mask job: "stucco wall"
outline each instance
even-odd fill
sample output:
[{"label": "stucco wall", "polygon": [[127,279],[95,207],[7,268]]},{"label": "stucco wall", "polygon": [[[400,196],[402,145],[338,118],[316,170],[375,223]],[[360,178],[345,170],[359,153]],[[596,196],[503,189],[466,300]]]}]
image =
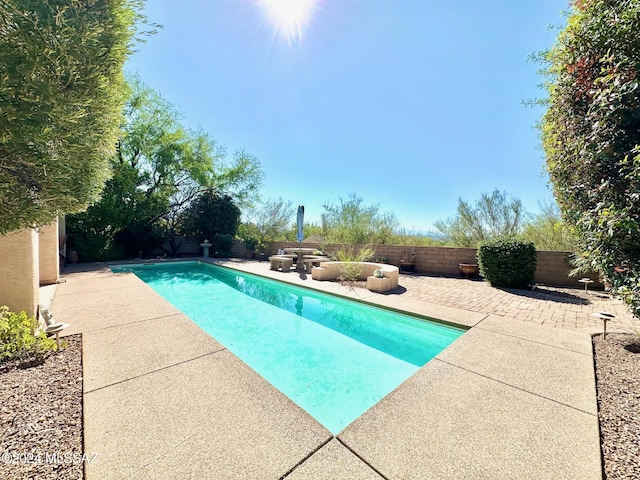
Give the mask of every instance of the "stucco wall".
[{"label": "stucco wall", "polygon": [[39,281],[40,285],[47,285],[55,283],[58,279],[59,275],[59,236],[58,221],[56,220],[50,224],[39,229],[38,240],[39,238]]},{"label": "stucco wall", "polygon": [[28,316],[36,316],[39,294],[39,262],[38,233],[33,229],[25,229],[0,237],[0,305],[6,305],[13,311],[19,311],[24,310]]}]

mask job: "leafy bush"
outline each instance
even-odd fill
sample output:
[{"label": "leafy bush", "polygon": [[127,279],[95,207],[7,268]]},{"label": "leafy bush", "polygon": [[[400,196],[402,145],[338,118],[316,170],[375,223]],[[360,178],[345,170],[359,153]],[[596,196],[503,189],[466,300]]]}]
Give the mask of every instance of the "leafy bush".
[{"label": "leafy bush", "polygon": [[234,236],[227,234],[214,234],[211,238],[212,248],[215,256],[224,257],[228,256],[233,244]]},{"label": "leafy bush", "polygon": [[66,216],[66,227],[69,237],[67,245],[69,249],[77,251],[81,261],[105,261],[137,257],[140,250],[149,251],[159,246],[162,242],[154,222],[169,208],[168,199],[160,195],[146,194],[146,176],[131,165],[115,163],[113,167],[113,176],[106,184],[100,201],[92,205],[84,212]]},{"label": "leafy bush", "polygon": [[[67,230],[73,232],[69,237],[67,243],[67,254],[75,249],[81,262],[103,261],[118,260],[124,258],[124,251],[121,245],[116,245],[110,242],[108,238],[98,233],[89,231],[81,232],[77,230],[75,226]],[[67,225],[74,222],[73,217],[77,217],[77,215],[71,215],[67,217]]]},{"label": "leafy bush", "polygon": [[509,240],[493,240],[480,245],[477,256],[480,271],[483,276],[492,286],[503,287],[525,287],[533,283],[535,274],[537,255],[534,244]]},{"label": "leafy bush", "polygon": [[244,237],[243,240],[244,246],[247,251],[255,251],[257,246],[259,242],[258,239],[250,237]]},{"label": "leafy bush", "polygon": [[35,318],[29,318],[24,311],[17,313],[11,312],[7,306],[0,306],[0,362],[10,360],[16,358],[25,358],[41,356],[45,351],[55,349],[56,344],[52,339],[48,339],[43,331],[36,336],[34,333],[37,326],[37,322]]},{"label": "leafy bush", "polygon": [[163,240],[163,232],[160,227],[152,223],[142,222],[140,223],[132,223],[119,232],[115,236],[116,246],[121,248],[124,253],[124,258],[134,258],[138,256],[140,252],[149,252],[161,248]]},{"label": "leafy bush", "polygon": [[555,196],[561,209],[563,220],[575,231],[579,250],[591,269],[599,272],[612,287],[612,291],[623,298],[636,316],[640,317],[640,193],[640,91],[638,79],[640,60],[640,5],[639,1],[582,0],[573,2],[566,28],[558,35],[556,45],[541,58],[546,62],[548,106],[541,125],[546,161]]}]

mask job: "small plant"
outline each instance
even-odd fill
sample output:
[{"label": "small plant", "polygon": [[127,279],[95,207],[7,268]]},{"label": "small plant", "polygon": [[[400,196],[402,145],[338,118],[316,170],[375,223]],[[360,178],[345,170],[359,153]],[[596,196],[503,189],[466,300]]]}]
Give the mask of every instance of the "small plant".
[{"label": "small plant", "polygon": [[7,306],[0,306],[0,362],[16,359],[26,360],[42,358],[47,350],[54,350],[56,346],[54,340],[48,338],[44,332],[37,335],[33,334],[38,324],[35,318],[29,318],[24,311],[17,313],[11,312]]},{"label": "small plant", "polygon": [[384,256],[380,257],[377,260],[378,263],[388,263],[389,261],[388,257]]},{"label": "small plant", "polygon": [[403,251],[401,257],[400,262],[403,263],[411,263],[415,262],[416,257],[415,248],[411,248]]},{"label": "small plant", "polygon": [[354,283],[360,279],[361,269],[360,265],[356,262],[362,262],[370,260],[375,253],[373,249],[367,247],[356,250],[352,248],[347,248],[336,251],[333,256],[338,261],[343,262],[341,269],[341,275],[337,278],[344,283]]},{"label": "small plant", "polygon": [[338,250],[332,255],[337,261],[346,262],[363,262],[368,261],[372,258],[375,253],[373,249],[367,247],[363,248],[357,249],[351,247]]},{"label": "small plant", "polygon": [[411,247],[410,249],[407,249],[402,252],[400,262],[400,271],[403,272],[410,273],[414,272],[416,255],[415,251],[415,247]]},{"label": "small plant", "polygon": [[356,263],[349,262],[341,265],[341,274],[337,279],[344,283],[353,283],[359,280],[361,271],[360,265]]},{"label": "small plant", "polygon": [[480,245],[477,256],[480,272],[485,279],[490,282],[492,286],[501,287],[526,287],[534,283],[537,255],[534,244],[509,240],[493,240]]}]

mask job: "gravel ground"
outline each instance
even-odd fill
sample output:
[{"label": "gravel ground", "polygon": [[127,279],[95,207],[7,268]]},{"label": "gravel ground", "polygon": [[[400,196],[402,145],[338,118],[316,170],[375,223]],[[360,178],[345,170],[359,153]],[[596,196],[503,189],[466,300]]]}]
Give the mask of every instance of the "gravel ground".
[{"label": "gravel ground", "polygon": [[[51,354],[42,365],[24,369],[17,368],[15,364],[0,364],[0,479],[83,479],[82,444],[82,389],[81,336],[75,335],[65,338],[69,345],[62,352]],[[610,333],[605,340],[600,336],[594,336],[594,346],[603,460],[606,480],[628,479],[640,479],[640,336]]]},{"label": "gravel ground", "polygon": [[640,336],[627,334],[608,334],[605,340],[600,334],[593,339],[595,359],[602,452],[606,480],[629,479],[640,479]]},{"label": "gravel ground", "polygon": [[66,349],[48,354],[43,364],[27,368],[19,368],[15,362],[0,364],[0,479],[83,479],[82,448],[82,390],[81,339],[80,334],[64,338],[69,343]]}]

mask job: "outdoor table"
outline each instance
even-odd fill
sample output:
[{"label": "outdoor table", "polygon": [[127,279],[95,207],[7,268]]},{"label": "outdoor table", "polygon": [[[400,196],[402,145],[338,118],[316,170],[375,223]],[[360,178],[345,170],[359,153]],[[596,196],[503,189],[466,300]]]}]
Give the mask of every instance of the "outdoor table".
[{"label": "outdoor table", "polygon": [[304,271],[304,255],[310,255],[314,253],[318,249],[314,248],[292,247],[287,248],[283,248],[286,253],[294,253],[297,255],[296,264],[296,271]]}]

